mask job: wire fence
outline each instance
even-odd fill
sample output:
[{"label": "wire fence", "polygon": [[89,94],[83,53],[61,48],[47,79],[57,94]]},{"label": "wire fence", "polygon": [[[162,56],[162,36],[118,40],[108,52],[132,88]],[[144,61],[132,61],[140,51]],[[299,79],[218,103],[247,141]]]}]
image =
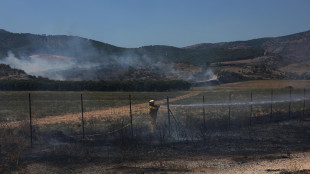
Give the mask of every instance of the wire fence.
[{"label": "wire fence", "polygon": [[[243,128],[248,128],[257,124],[264,124],[292,119],[305,120],[309,114],[309,96],[306,89],[298,89],[287,88],[275,90],[231,91],[217,91],[157,93],[111,93],[89,92],[82,93],[74,92],[19,92],[1,93],[0,110],[1,148],[5,148],[4,142],[22,143],[33,148],[52,146],[64,143],[95,140],[99,142],[111,142],[117,139],[147,140],[151,138],[153,142],[164,142],[179,141],[191,139],[201,139],[198,135],[220,131],[233,130]],[[156,122],[155,133],[151,133],[148,103],[149,99],[154,99],[160,106]]]}]

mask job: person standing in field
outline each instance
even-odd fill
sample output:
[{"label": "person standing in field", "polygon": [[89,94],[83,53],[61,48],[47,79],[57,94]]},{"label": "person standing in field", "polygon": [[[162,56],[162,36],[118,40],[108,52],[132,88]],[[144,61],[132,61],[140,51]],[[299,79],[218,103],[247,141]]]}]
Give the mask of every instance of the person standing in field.
[{"label": "person standing in field", "polygon": [[150,125],[151,133],[154,133],[154,128],[156,124],[157,114],[158,110],[160,106],[161,105],[155,105],[155,101],[154,100],[150,100],[149,103],[149,111],[150,121]]}]

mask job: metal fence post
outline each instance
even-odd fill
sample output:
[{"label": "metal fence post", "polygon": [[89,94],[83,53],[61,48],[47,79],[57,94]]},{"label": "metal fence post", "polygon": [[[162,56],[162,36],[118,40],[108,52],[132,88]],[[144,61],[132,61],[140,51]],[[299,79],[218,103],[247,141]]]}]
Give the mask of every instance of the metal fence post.
[{"label": "metal fence post", "polygon": [[302,119],[306,118],[305,117],[305,108],[306,104],[305,106],[306,102],[306,90],[304,87],[304,92],[303,96],[304,94],[303,106],[303,110]]},{"label": "metal fence post", "polygon": [[129,99],[130,111],[130,116],[131,130],[131,136],[133,136],[133,125],[132,120],[133,122],[132,113],[132,106],[131,99],[131,95],[129,95]]},{"label": "metal fence post", "polygon": [[272,120],[273,114],[273,89],[271,89],[271,106],[270,110],[271,108],[270,113],[270,120]]},{"label": "metal fence post", "polygon": [[171,130],[170,117],[170,113],[169,102],[169,98],[167,95],[167,104],[168,118],[168,123],[169,135]]},{"label": "metal fence post", "polygon": [[206,127],[206,123],[205,114],[205,104],[204,106],[205,102],[205,99],[203,95],[203,119],[204,127]]},{"label": "metal fence post", "polygon": [[290,97],[289,104],[289,118],[291,118],[291,97],[292,87],[290,86],[289,90],[290,88],[289,93]]},{"label": "metal fence post", "polygon": [[82,128],[83,140],[85,138],[84,129],[84,117],[83,112],[84,114],[83,103],[83,94],[81,94],[81,106],[82,120]]},{"label": "metal fence post", "polygon": [[230,126],[231,114],[231,93],[229,93],[229,107],[228,120],[228,127],[230,130],[231,124]]},{"label": "metal fence post", "polygon": [[31,149],[33,146],[33,135],[32,132],[33,134],[32,127],[32,112],[31,108],[32,110],[31,105],[31,95],[30,92],[28,96],[29,106],[29,111],[30,125],[30,135]]},{"label": "metal fence post", "polygon": [[251,93],[251,99],[250,112],[250,118],[249,121],[250,119],[249,123],[251,127],[252,121],[252,116],[253,106],[252,105],[253,101],[252,90]]}]

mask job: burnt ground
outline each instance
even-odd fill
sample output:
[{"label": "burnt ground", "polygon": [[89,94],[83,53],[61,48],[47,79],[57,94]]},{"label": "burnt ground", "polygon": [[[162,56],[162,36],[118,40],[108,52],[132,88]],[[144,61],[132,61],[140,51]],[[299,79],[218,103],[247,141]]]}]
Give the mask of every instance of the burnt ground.
[{"label": "burnt ground", "polygon": [[150,143],[152,140],[147,138],[143,141],[126,137],[119,138],[113,141],[93,140],[82,141],[72,138],[67,137],[60,132],[54,132],[57,142],[51,145],[56,140],[50,139],[50,145],[36,145],[31,149],[26,149],[20,157],[18,164],[13,164],[3,167],[2,173],[114,173],[200,173],[204,172],[215,173],[294,173],[309,173],[310,165],[310,119],[302,120],[290,120],[263,124],[259,124],[246,128],[236,130],[216,131],[210,131],[200,140],[195,139],[183,141],[160,143]]}]

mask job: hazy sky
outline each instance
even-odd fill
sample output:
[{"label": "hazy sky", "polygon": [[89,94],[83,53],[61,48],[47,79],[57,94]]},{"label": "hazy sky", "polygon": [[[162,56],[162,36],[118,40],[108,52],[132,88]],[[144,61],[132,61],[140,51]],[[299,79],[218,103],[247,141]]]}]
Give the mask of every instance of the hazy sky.
[{"label": "hazy sky", "polygon": [[280,36],[310,30],[310,0],[48,0],[0,0],[0,28],[13,32],[54,35],[58,34],[75,35],[100,41],[122,47],[138,47],[148,45],[168,45],[181,47],[199,43],[211,43],[227,41],[246,40],[262,37]]}]

